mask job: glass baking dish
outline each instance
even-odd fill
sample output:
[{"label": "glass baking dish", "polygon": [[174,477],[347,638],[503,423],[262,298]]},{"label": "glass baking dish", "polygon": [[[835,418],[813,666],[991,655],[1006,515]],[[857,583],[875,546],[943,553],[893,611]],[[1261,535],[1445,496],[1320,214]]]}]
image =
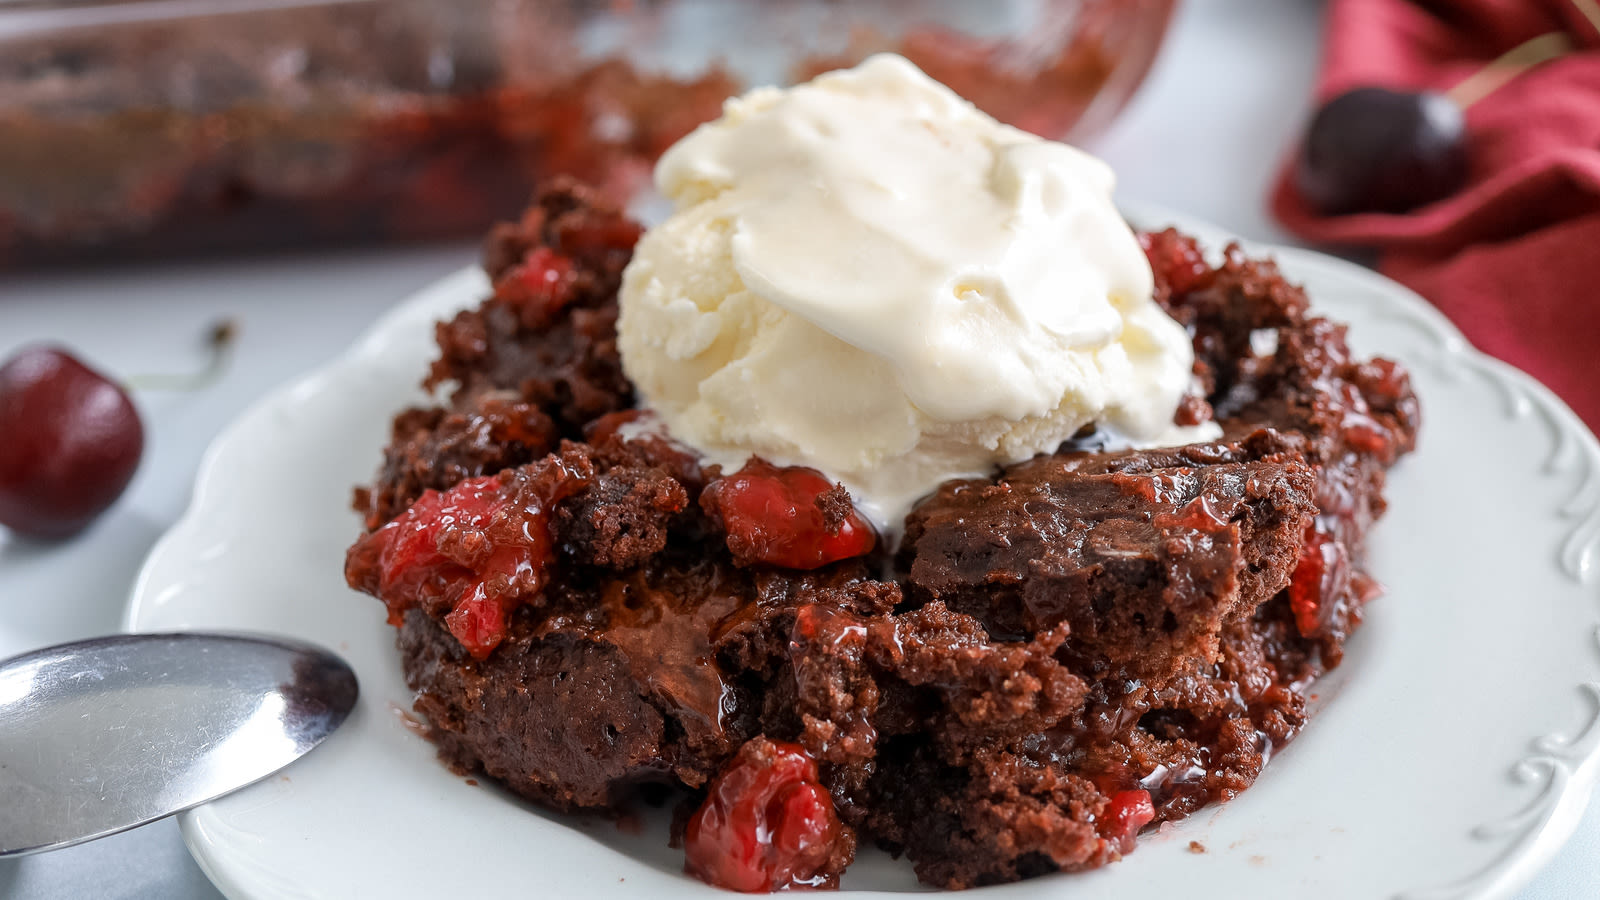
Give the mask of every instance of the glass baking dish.
[{"label": "glass baking dish", "polygon": [[611,0],[118,0],[37,2],[0,0],[0,266],[471,235],[519,210],[537,181],[570,172],[625,201],[642,186],[657,155],[693,126],[716,115],[724,98],[754,84],[793,82],[881,51],[898,51],[999,118],[1049,137],[1079,139],[1105,125],[1140,83],[1161,43],[1175,0],[872,0]]}]

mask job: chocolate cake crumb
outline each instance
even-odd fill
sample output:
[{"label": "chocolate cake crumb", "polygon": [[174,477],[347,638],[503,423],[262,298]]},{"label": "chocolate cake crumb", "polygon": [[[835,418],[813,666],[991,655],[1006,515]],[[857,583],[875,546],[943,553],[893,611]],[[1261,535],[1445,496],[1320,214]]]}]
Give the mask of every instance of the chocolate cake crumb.
[{"label": "chocolate cake crumb", "polygon": [[617,569],[625,569],[641,565],[665,549],[672,518],[686,509],[689,503],[686,488],[662,469],[624,466],[602,473],[588,489],[565,502],[557,508],[553,527],[564,552],[577,562]]},{"label": "chocolate cake crumb", "polygon": [[816,497],[815,506],[823,514],[823,525],[828,534],[837,535],[840,529],[855,511],[854,503],[849,493],[842,484],[835,484],[834,488]]}]

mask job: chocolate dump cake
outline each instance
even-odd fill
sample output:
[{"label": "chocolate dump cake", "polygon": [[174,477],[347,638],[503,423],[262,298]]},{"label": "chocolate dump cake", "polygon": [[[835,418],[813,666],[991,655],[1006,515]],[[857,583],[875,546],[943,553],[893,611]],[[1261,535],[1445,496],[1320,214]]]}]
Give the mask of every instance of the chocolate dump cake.
[{"label": "chocolate dump cake", "polygon": [[1392,361],[1353,358],[1340,325],[1310,314],[1304,294],[1272,265],[1230,246],[1214,268],[1190,238],[1170,230],[1138,236],[1155,275],[1155,301],[1192,336],[1197,391],[1178,407],[1179,424],[1218,423],[1220,438],[1166,449],[1115,449],[1088,429],[1056,450],[977,478],[947,481],[908,515],[898,547],[889,547],[840,486],[811,470],[752,461],[736,472],[705,464],[638,409],[616,342],[619,283],[641,229],[573,182],[548,187],[520,222],[494,230],[485,255],[493,296],[437,327],[440,352],[427,384],[454,386],[446,404],[401,412],[376,481],[356,495],[367,529],[348,554],[349,583],[386,603],[415,699],[447,764],[492,776],[516,793],[558,810],[617,810],[647,784],[681,785],[693,810],[681,834],[692,874],[742,891],[834,883],[863,841],[906,855],[926,884],[956,888],[1098,867],[1133,850],[1137,833],[1243,791],[1305,722],[1308,685],[1335,664],[1378,586],[1363,570],[1365,533],[1382,511],[1385,470],[1414,446],[1419,408],[1404,370]]}]

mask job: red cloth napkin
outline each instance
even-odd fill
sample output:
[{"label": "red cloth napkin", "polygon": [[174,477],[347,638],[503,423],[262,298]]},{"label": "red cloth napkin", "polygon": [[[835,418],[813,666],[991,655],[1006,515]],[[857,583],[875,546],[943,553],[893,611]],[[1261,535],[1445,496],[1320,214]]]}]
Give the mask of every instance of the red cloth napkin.
[{"label": "red cloth napkin", "polygon": [[1333,0],[1329,11],[1324,63],[1317,90],[1318,102],[1358,86],[1447,90],[1522,41],[1559,29],[1571,36],[1578,50],[1525,72],[1467,108],[1472,174],[1459,193],[1405,215],[1371,214],[1319,217],[1296,195],[1286,166],[1271,197],[1273,211],[1287,228],[1314,242],[1378,247],[1381,271],[1416,290],[1446,313],[1478,347],[1529,372],[1557,392],[1592,427],[1600,431],[1600,32],[1572,0]]}]

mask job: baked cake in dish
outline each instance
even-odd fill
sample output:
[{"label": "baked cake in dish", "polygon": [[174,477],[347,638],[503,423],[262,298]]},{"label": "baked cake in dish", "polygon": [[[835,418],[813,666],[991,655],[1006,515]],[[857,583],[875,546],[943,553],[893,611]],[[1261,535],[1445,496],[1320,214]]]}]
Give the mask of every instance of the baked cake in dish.
[{"label": "baked cake in dish", "polygon": [[1099,867],[1134,850],[1137,834],[1243,791],[1304,724],[1313,681],[1336,664],[1378,587],[1364,569],[1367,530],[1383,512],[1385,472],[1415,445],[1419,405],[1401,365],[1352,356],[1341,325],[1311,314],[1305,295],[1273,266],[1230,245],[1213,266],[1192,239],[1171,230],[1138,235],[1155,277],[1154,301],[1193,338],[1195,389],[1177,408],[1176,425],[1216,424],[1219,438],[1170,448],[1121,449],[1114,436],[1087,427],[1052,453],[944,484],[881,534],[844,487],[813,470],[753,460],[735,470],[708,463],[644,411],[622,365],[617,334],[619,286],[642,229],[576,182],[553,183],[518,222],[494,229],[484,257],[493,295],[438,326],[439,355],[424,383],[449,389],[447,403],[400,412],[376,479],[355,496],[366,529],[348,553],[348,583],[385,603],[411,689],[444,761],[555,810],[621,810],[660,784],[684,791],[680,833],[691,874],[739,891],[834,885],[860,844],[905,855],[928,885],[959,888]]}]

